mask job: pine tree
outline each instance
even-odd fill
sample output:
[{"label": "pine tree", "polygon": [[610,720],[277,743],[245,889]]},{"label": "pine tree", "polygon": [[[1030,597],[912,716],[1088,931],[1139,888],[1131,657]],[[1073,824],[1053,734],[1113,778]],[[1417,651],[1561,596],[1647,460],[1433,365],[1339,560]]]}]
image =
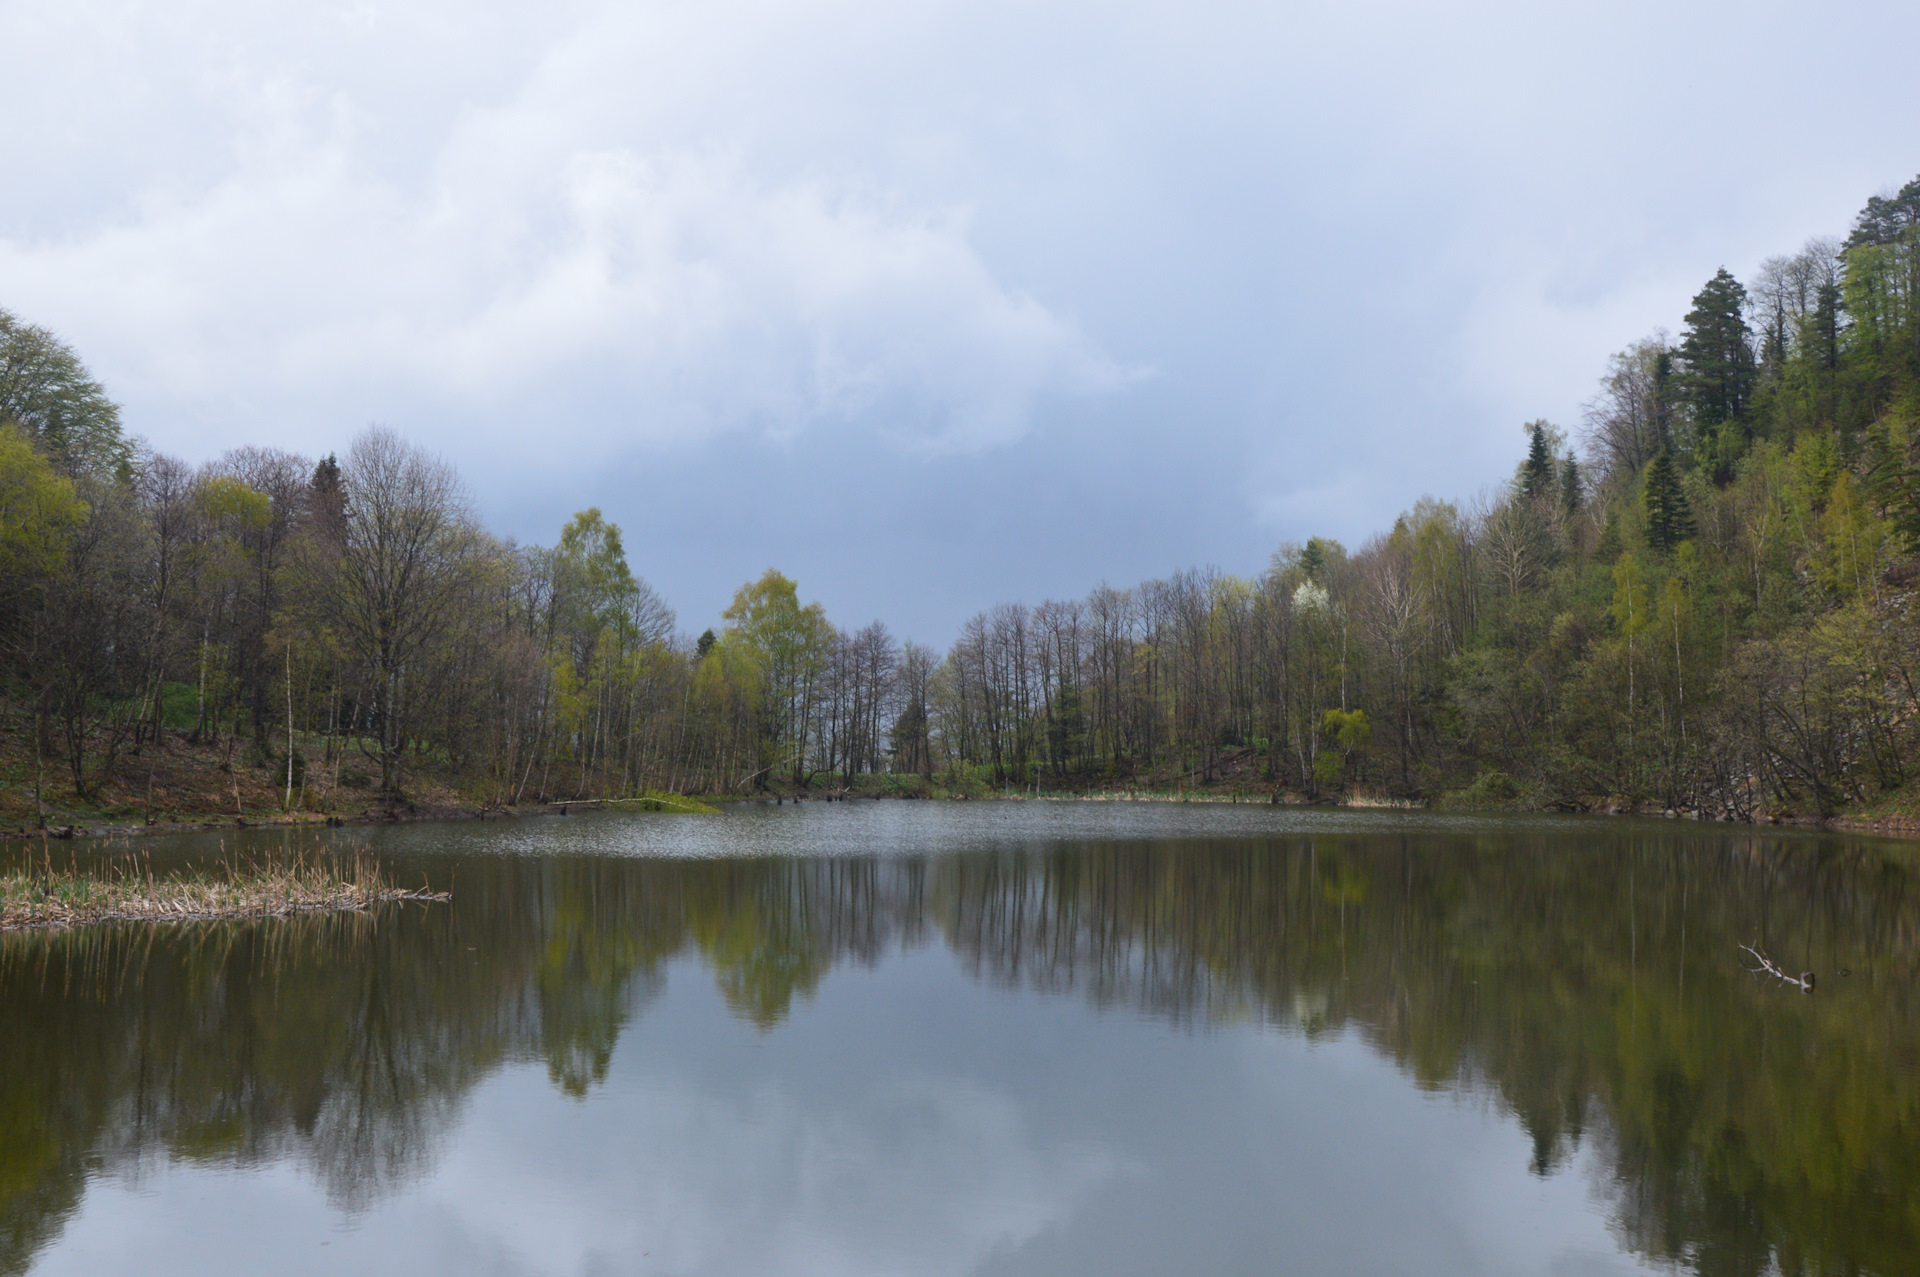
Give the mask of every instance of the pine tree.
[{"label": "pine tree", "polygon": [[1689,505],[1680,484],[1671,451],[1661,451],[1649,465],[1644,479],[1643,498],[1647,519],[1647,533],[1650,546],[1665,553],[1693,535],[1694,525]]}]

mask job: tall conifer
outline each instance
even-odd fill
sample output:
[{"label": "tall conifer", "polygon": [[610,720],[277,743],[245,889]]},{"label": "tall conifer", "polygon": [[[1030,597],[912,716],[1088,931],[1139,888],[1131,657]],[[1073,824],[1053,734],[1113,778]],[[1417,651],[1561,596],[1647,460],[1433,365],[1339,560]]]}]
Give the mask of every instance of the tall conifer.
[{"label": "tall conifer", "polygon": [[1692,536],[1694,531],[1693,518],[1670,451],[1661,451],[1649,465],[1644,479],[1643,498],[1647,519],[1648,542],[1657,550],[1665,552]]},{"label": "tall conifer", "polygon": [[1584,498],[1584,479],[1577,461],[1573,453],[1568,453],[1562,461],[1560,476],[1560,501],[1564,513],[1570,516],[1577,513]]},{"label": "tall conifer", "polygon": [[1528,425],[1530,438],[1528,455],[1522,466],[1519,478],[1522,493],[1530,499],[1538,499],[1552,492],[1554,474],[1553,460],[1546,433],[1546,422],[1536,421]]},{"label": "tall conifer", "polygon": [[1722,267],[1693,300],[1693,307],[1687,314],[1680,352],[1684,369],[1679,385],[1695,425],[1704,434],[1713,433],[1715,427],[1741,419],[1754,386],[1755,370],[1748,326],[1743,316],[1747,293],[1735,278]]}]

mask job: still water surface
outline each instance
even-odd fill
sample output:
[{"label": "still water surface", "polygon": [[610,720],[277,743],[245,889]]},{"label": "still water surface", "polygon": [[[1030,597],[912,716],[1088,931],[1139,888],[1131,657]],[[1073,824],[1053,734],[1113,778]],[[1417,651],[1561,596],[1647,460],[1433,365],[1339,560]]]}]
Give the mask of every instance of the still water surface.
[{"label": "still water surface", "polygon": [[[0,936],[0,1273],[1323,1274],[1908,1273],[1920,1271],[1920,893],[1913,844],[1634,822],[1373,816],[1214,806],[868,803],[353,830],[398,876],[452,887],[454,902],[348,917]],[[1742,969],[1742,942],[1819,978],[1811,996]],[[205,835],[141,843],[160,863],[218,852]],[[250,831],[250,852],[292,838]]]}]

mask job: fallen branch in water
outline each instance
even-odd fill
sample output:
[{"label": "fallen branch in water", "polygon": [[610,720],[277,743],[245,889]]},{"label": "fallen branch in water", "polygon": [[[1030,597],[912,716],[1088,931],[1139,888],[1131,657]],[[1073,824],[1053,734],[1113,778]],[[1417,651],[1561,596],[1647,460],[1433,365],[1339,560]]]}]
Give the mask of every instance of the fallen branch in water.
[{"label": "fallen branch in water", "polygon": [[370,858],[359,853],[348,870],[332,857],[309,858],[297,854],[241,864],[226,862],[218,873],[192,872],[157,878],[146,864],[126,863],[95,869],[57,869],[50,863],[0,875],[0,930],[36,927],[58,927],[108,921],[190,921],[283,916],[310,911],[353,911],[396,901],[448,901],[450,893],[390,886]]},{"label": "fallen branch in water", "polygon": [[1749,953],[1761,965],[1747,968],[1753,974],[1768,974],[1785,983],[1794,985],[1809,994],[1814,991],[1815,977],[1813,972],[1803,972],[1797,977],[1789,974],[1778,966],[1756,948],[1744,944],[1739,947]]}]

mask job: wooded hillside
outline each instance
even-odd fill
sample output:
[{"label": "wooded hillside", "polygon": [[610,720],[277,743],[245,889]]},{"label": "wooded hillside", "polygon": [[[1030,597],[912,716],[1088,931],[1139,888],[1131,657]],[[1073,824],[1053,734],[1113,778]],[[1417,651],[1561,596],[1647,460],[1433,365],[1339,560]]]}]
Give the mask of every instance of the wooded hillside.
[{"label": "wooded hillside", "polygon": [[1281,548],[1257,578],[1198,571],[1032,607],[1004,603],[973,618],[948,653],[897,641],[881,623],[842,630],[776,571],[741,587],[720,625],[692,639],[630,566],[619,528],[591,509],[574,516],[553,546],[517,546],[483,529],[453,468],[386,430],[368,430],[342,458],[246,447],[197,468],[142,445],[77,355],[50,333],[0,311],[0,615],[11,812],[91,802],[146,749],[210,748],[299,808],[353,787],[394,800],[425,775],[487,804],[646,792],[745,793],[776,786],[1045,791],[1214,785],[1308,797],[1355,795],[1534,806],[1648,805],[1727,816],[1808,815],[1908,802],[1920,757],[1920,626],[1910,614],[1920,567],[1920,178],[1868,202],[1848,234],[1763,263],[1748,284],[1717,271],[1679,322],[1611,356],[1578,425],[1529,424],[1516,472],[1472,503],[1425,499],[1357,550],[1323,539]]}]

